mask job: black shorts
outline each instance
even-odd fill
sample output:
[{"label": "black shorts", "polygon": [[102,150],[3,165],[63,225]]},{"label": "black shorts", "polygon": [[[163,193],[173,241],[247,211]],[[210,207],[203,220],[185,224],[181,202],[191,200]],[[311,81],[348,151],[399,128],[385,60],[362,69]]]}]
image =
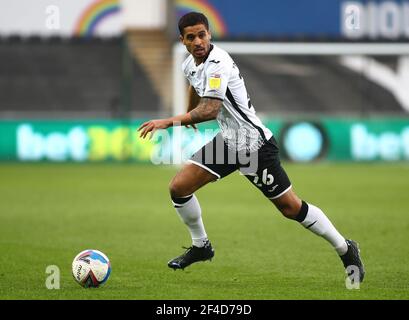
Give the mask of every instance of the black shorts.
[{"label": "black shorts", "polygon": [[213,174],[219,179],[223,178],[237,170],[256,186],[268,199],[274,199],[279,197],[288,191],[291,187],[291,183],[284,169],[282,168],[279,157],[279,149],[276,141],[273,137],[269,140],[257,151],[252,153],[248,152],[236,152],[229,150],[220,133],[214,137],[214,139],[197,151],[188,161],[201,167]]}]

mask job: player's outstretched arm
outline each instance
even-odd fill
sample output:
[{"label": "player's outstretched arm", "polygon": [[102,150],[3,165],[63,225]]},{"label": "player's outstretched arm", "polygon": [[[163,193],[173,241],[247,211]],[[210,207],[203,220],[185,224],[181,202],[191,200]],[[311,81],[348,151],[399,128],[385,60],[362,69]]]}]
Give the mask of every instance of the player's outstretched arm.
[{"label": "player's outstretched arm", "polygon": [[203,122],[215,119],[219,111],[222,106],[222,101],[218,99],[210,98],[201,98],[198,106],[191,111],[185,114],[165,119],[151,120],[142,124],[137,130],[141,132],[139,137],[144,138],[151,132],[151,138],[156,130],[161,129],[165,129],[169,127],[177,125],[181,125],[185,126]]},{"label": "player's outstretched arm", "polygon": [[151,139],[155,131],[159,129],[165,129],[171,126],[172,126],[172,122],[168,119],[158,119],[154,120],[151,120],[144,123],[136,130],[140,133],[140,137],[144,139],[149,134],[147,133],[151,132],[150,139]]}]

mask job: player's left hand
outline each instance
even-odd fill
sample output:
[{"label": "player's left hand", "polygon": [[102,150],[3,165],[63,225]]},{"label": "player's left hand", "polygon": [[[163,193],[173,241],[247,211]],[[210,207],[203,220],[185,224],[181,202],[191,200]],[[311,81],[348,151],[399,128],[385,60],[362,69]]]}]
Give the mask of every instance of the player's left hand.
[{"label": "player's left hand", "polygon": [[152,139],[152,137],[155,131],[159,129],[165,129],[171,126],[171,125],[167,119],[160,119],[156,120],[151,120],[144,123],[137,129],[138,133],[141,130],[140,137],[144,139],[146,137],[149,132],[151,132],[150,139]]}]

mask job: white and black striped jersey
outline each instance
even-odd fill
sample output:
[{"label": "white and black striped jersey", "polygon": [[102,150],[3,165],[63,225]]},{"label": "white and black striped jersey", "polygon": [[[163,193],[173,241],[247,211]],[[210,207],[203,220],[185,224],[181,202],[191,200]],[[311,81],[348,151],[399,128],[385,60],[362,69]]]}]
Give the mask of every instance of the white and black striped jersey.
[{"label": "white and black striped jersey", "polygon": [[200,97],[207,97],[223,100],[223,106],[220,110],[217,119],[223,137],[229,149],[236,151],[243,151],[245,150],[253,152],[259,149],[264,143],[272,137],[272,133],[269,129],[265,127],[257,116],[246,89],[244,81],[237,66],[227,52],[214,45],[212,45],[208,56],[204,62],[197,66],[192,55],[189,55],[182,65],[183,71],[189,82]]}]

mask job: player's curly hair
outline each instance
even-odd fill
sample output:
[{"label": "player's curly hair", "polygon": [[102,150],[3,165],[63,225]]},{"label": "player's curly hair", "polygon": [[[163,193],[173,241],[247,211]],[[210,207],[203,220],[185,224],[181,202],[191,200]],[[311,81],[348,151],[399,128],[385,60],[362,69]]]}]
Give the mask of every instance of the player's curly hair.
[{"label": "player's curly hair", "polygon": [[178,24],[179,31],[181,36],[185,35],[184,34],[184,29],[185,27],[194,26],[199,24],[203,24],[206,28],[208,31],[209,29],[209,25],[207,17],[203,14],[198,12],[189,12],[180,18]]}]

